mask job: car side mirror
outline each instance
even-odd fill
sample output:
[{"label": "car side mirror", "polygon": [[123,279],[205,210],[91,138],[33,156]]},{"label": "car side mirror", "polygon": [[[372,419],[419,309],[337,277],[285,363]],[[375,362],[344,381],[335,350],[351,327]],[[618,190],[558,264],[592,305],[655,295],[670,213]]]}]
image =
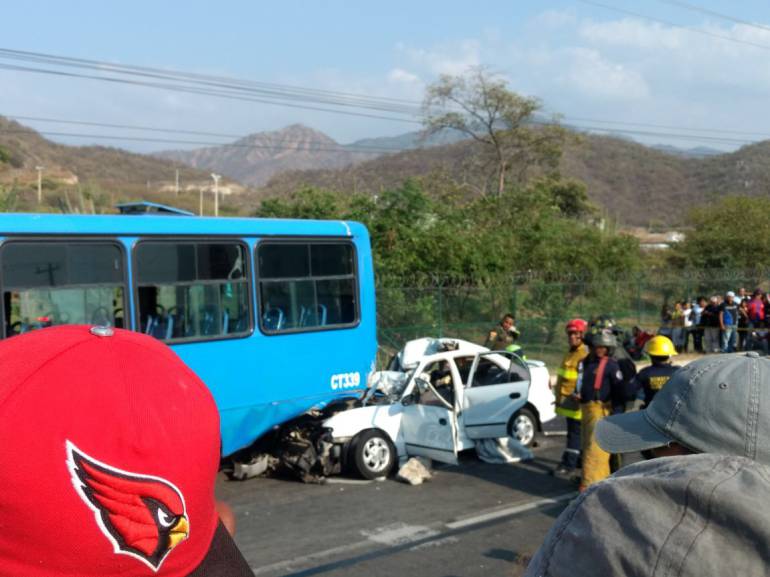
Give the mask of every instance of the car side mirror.
[{"label": "car side mirror", "polygon": [[417,400],[417,396],[415,393],[411,393],[401,398],[401,403],[403,406],[407,406],[415,404]]}]

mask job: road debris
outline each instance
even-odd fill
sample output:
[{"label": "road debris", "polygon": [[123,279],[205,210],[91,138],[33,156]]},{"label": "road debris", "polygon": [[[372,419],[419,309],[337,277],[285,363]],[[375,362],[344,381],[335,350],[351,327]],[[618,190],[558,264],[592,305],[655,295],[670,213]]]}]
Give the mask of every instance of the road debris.
[{"label": "road debris", "polygon": [[431,479],[432,475],[430,471],[431,464],[430,460],[422,457],[412,457],[400,468],[396,476],[397,480],[413,485],[419,485],[426,481]]},{"label": "road debris", "polygon": [[512,437],[503,437],[501,438],[495,438],[481,439],[476,441],[476,451],[479,458],[483,461],[492,464],[510,464],[531,460],[535,457],[532,452],[521,444],[518,440]]}]

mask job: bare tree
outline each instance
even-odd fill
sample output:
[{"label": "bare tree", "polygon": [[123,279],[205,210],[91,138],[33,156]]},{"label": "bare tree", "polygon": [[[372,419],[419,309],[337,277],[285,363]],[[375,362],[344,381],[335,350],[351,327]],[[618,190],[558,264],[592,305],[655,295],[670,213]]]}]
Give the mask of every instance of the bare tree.
[{"label": "bare tree", "polygon": [[485,156],[488,169],[494,168],[498,196],[504,192],[507,175],[513,174],[518,182],[524,181],[528,168],[535,166],[543,166],[555,170],[558,166],[566,133],[558,124],[555,118],[551,123],[536,122],[535,113],[543,107],[538,99],[519,95],[507,88],[505,81],[478,67],[472,69],[464,76],[442,75],[438,81],[427,88],[423,106],[425,134],[431,135],[446,129],[452,129],[465,134],[480,144]]}]

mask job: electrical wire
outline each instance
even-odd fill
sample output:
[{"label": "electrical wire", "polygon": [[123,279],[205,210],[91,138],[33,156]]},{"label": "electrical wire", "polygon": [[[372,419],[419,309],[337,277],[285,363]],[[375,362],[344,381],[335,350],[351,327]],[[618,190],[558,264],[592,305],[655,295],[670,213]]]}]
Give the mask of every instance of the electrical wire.
[{"label": "electrical wire", "polygon": [[770,32],[770,26],[755,23],[701,7],[691,3],[680,0],[657,0],[660,2],[708,15],[716,17],[721,19],[761,30],[765,32]]},{"label": "electrical wire", "polygon": [[754,136],[760,137],[764,139],[770,139],[770,133],[764,132],[742,131],[726,129],[703,128],[685,127],[681,126],[639,122],[575,117],[565,117],[564,119],[567,123],[576,122],[592,122],[602,124],[607,124],[627,126],[635,126],[653,128],[659,128],[669,130],[682,130],[703,133],[726,134]]},{"label": "electrical wire", "polygon": [[[281,90],[301,92],[308,95],[320,94],[324,97],[338,97],[343,100],[323,100],[334,104],[357,105],[354,101],[366,103],[391,102],[416,104],[411,101],[295,87],[175,71],[164,71],[160,69],[127,65],[118,65],[104,62],[5,49],[0,48],[0,58],[11,58],[35,62],[46,62],[87,68],[101,72],[110,71],[125,72],[146,77],[171,79],[172,83],[152,82],[145,80],[130,79],[5,64],[0,64],[0,69],[48,74],[156,88],[265,104],[284,106],[384,120],[420,124],[418,120],[345,110],[337,110],[282,100]],[[628,126],[644,126],[704,133],[743,134],[739,132],[713,129],[697,129],[640,123],[624,123]],[[253,86],[259,87],[268,86],[279,99],[251,96]],[[219,135],[197,131],[189,131],[190,135],[225,137],[235,137],[235,135]],[[623,125],[623,121],[605,120],[589,120],[590,122]],[[579,1],[615,10],[612,6],[590,0]],[[607,131],[604,127],[576,126],[577,129]],[[720,139],[727,142],[744,143],[751,141],[734,139]],[[192,84],[177,85],[172,82],[181,79]],[[635,130],[617,131],[627,134],[635,134]],[[661,137],[671,137],[668,133],[654,134]],[[648,131],[636,132],[645,136],[651,135]],[[585,120],[564,118],[568,122]],[[625,12],[647,18],[642,15],[618,9]],[[410,114],[417,109],[413,107],[408,109]],[[680,138],[687,135],[677,134],[673,137]],[[753,136],[765,136],[755,132]],[[714,137],[707,140],[719,140]],[[362,104],[365,108],[370,104]],[[691,141],[695,138],[688,136]]]},{"label": "electrical wire", "polygon": [[680,25],[664,19],[646,15],[630,10],[607,4],[593,0],[577,0],[578,2],[637,17],[659,23],[676,28],[710,37],[751,46],[766,50],[770,50],[770,45],[761,44],[746,40],[744,40],[707,31]]},{"label": "electrical wire", "polygon": [[[83,138],[92,138],[100,140],[109,140],[203,146],[212,146],[232,148],[246,148],[282,150],[296,150],[295,144],[319,144],[310,150],[331,152],[372,153],[389,153],[406,151],[414,148],[366,147],[348,146],[330,147],[318,141],[289,142],[267,145],[239,142],[228,143],[193,140],[102,134],[74,133],[50,131],[34,131],[43,136]],[[576,131],[603,134],[653,137],[664,140],[730,144],[731,145],[743,145],[756,143],[756,140],[665,132],[620,129],[598,126],[576,125],[570,127]],[[0,129],[0,133],[13,134],[29,133],[30,129]],[[549,123],[533,121],[532,124],[543,126],[553,126]]]},{"label": "electrical wire", "polygon": [[[112,128],[163,133],[172,133],[223,138],[242,139],[251,135],[237,134],[231,134],[193,130],[164,128],[153,126],[118,124],[56,118],[4,114],[5,117],[18,121],[66,124],[104,128]],[[578,117],[564,117],[568,127],[582,128],[593,130],[604,131],[609,129],[599,126],[588,126],[576,124],[581,122],[650,128],[657,128],[667,130],[686,131],[678,135],[683,135],[687,132],[722,135],[742,135],[759,137],[763,139],[770,139],[770,133],[708,128],[697,128],[674,125]],[[366,149],[368,145],[340,145],[345,146]],[[547,125],[552,124],[545,121],[532,120],[535,124]],[[322,141],[302,141],[323,144],[327,144]],[[373,147],[378,150],[384,147]]]},{"label": "electrical wire", "polygon": [[179,86],[175,85],[118,78],[96,76],[48,69],[42,69],[4,64],[0,64],[0,69],[38,73],[60,76],[95,80],[139,86],[144,86],[201,95],[214,96],[234,100],[263,103],[310,110],[320,111],[353,116],[415,124],[423,124],[417,120],[357,112],[349,110],[338,110],[306,105],[295,104],[241,95],[226,91]]},{"label": "electrical wire", "polygon": [[[178,139],[134,136],[48,131],[33,131],[41,136],[83,138],[91,138],[99,140],[109,140],[135,142],[145,142],[169,144],[204,146],[215,146],[221,148],[232,148],[278,150],[296,150],[296,146],[290,143],[272,144],[263,144],[234,142],[228,143]],[[371,147],[361,148],[341,146],[335,147],[326,146],[320,144],[304,150],[302,152],[345,152],[357,154],[367,154],[390,153],[411,150],[404,148]],[[0,128],[0,134],[30,134],[30,129],[10,129]],[[302,142],[313,144],[313,140]],[[300,144],[298,141],[293,144]]]},{"label": "electrical wire", "polygon": [[[153,127],[141,125],[132,125],[61,119],[12,115],[7,114],[3,117],[18,121],[51,123],[104,128],[113,128],[129,130],[145,131],[155,133],[166,133],[216,137],[243,140],[253,135],[229,134],[214,132],[180,129]],[[366,152],[386,152],[408,150],[404,148],[350,144],[348,145],[339,145],[339,150]],[[328,142],[317,140],[288,141],[279,136],[279,141],[285,144],[314,144],[328,146]],[[212,142],[207,144],[218,146],[232,144],[232,142]],[[35,131],[41,134],[51,134],[48,132]]]},{"label": "electrical wire", "polygon": [[336,106],[362,108],[415,116],[421,113],[421,103],[398,99],[359,95],[251,81],[239,79],[176,71],[166,71],[155,68],[116,64],[105,62],[6,49],[0,48],[0,59],[22,61],[28,63],[53,65],[59,67],[75,67],[99,72],[100,76],[93,79],[110,79],[105,74],[136,76],[182,83],[178,86],[201,86],[209,88],[224,89],[267,97],[304,102],[327,104]]}]

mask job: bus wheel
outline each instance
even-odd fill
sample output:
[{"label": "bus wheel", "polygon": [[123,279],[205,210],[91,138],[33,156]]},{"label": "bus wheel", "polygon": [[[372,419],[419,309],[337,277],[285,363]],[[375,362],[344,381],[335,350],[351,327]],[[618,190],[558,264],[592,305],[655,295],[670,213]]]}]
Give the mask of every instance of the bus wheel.
[{"label": "bus wheel", "polygon": [[396,461],[396,450],[385,432],[374,429],[369,429],[358,434],[351,443],[351,462],[360,476],[366,479],[373,479],[388,476]]}]

